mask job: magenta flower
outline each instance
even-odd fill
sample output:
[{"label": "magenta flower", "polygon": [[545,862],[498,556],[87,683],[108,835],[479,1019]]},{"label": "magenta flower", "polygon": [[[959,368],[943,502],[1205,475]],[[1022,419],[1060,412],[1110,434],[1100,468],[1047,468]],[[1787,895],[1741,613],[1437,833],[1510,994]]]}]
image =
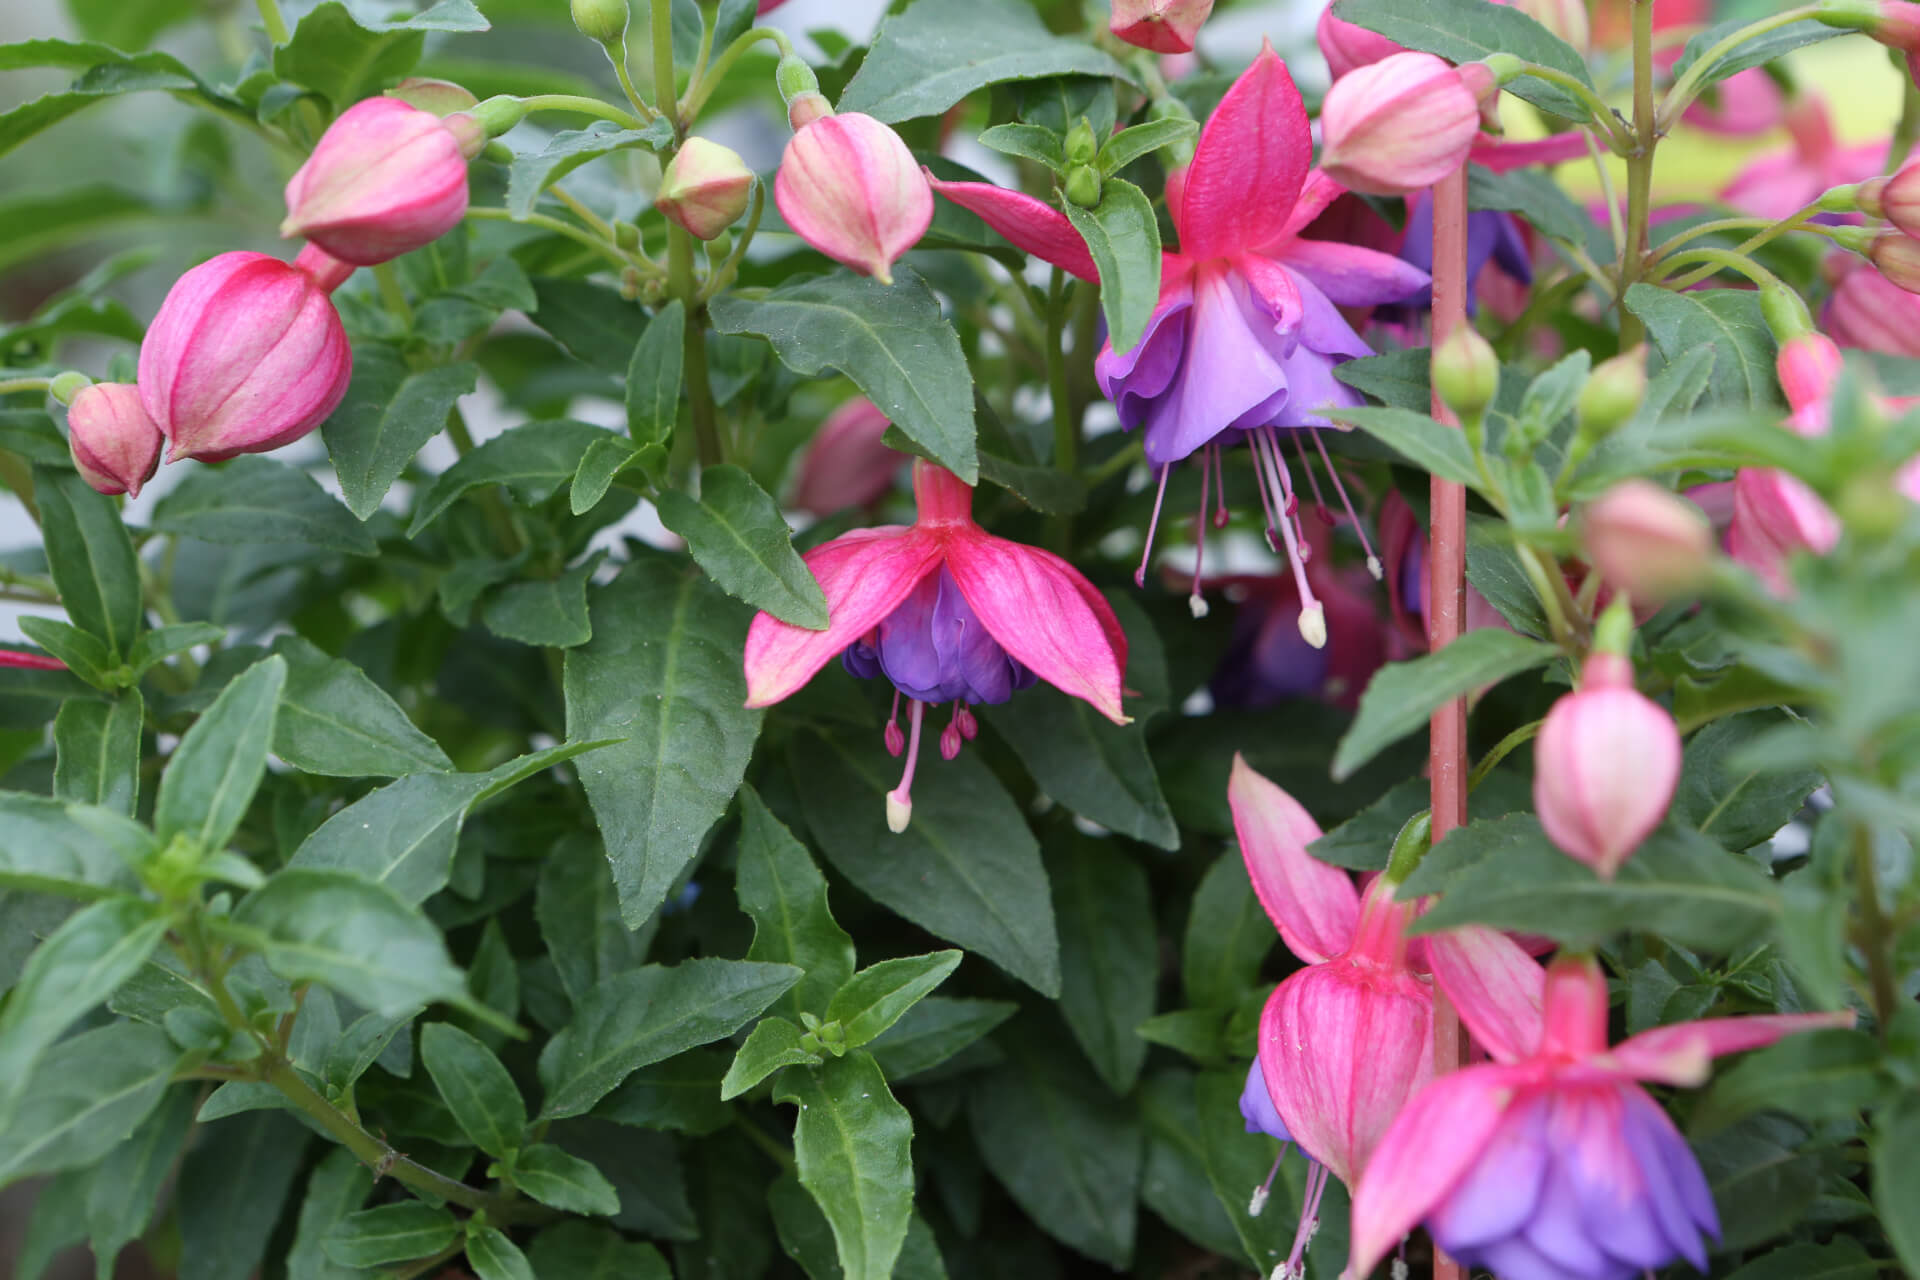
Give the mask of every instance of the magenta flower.
[{"label": "magenta flower", "polygon": [[891,265],[923,236],[933,217],[933,196],[910,151],[892,128],[867,115],[851,112],[825,115],[797,125],[794,137],[787,143],[774,183],[775,202],[788,225],[813,248],[861,273],[891,285]]},{"label": "magenta flower", "polygon": [[470,115],[458,114],[444,118],[393,97],[373,97],[354,104],[335,120],[284,189],[288,213],[280,229],[285,238],[304,236],[340,260],[357,265],[376,265],[430,243],[461,222],[468,204],[468,161],[485,142],[485,132]]},{"label": "magenta flower", "polygon": [[1525,1039],[1514,1038],[1515,1023],[1484,1020],[1497,1005],[1462,1004],[1461,1015],[1495,1060],[1435,1079],[1394,1119],[1354,1192],[1350,1274],[1365,1276],[1416,1223],[1424,1222],[1437,1245],[1466,1267],[1489,1269],[1503,1280],[1630,1280],[1680,1257],[1706,1270],[1705,1236],[1719,1236],[1717,1213],[1698,1162],[1669,1118],[1636,1081],[1691,1087],[1706,1079],[1711,1057],[1765,1046],[1794,1031],[1851,1025],[1851,1013],[1722,1018],[1661,1027],[1607,1048],[1607,983],[1592,958],[1562,956],[1547,972],[1544,1015]]},{"label": "magenta flower", "polygon": [[1184,54],[1193,51],[1198,31],[1209,17],[1215,0],[1112,0],[1109,29],[1117,38],[1138,47],[1162,54]]},{"label": "magenta flower", "polygon": [[1844,147],[1837,141],[1826,105],[1817,97],[1805,93],[1788,104],[1781,118],[1792,139],[1787,147],[1764,154],[1749,163],[1720,193],[1721,199],[1741,212],[1770,219],[1783,219],[1812,202],[1831,187],[1863,181],[1880,173],[1887,149],[1885,141]]},{"label": "magenta flower", "polygon": [[[1316,648],[1326,640],[1324,611],[1307,580],[1297,498],[1282,446],[1282,431],[1327,426],[1324,408],[1362,404],[1360,395],[1332,376],[1335,364],[1372,353],[1336,308],[1397,301],[1429,283],[1429,275],[1388,254],[1352,245],[1301,239],[1299,234],[1341,191],[1337,183],[1310,169],[1312,146],[1304,105],[1285,65],[1269,45],[1227,93],[1201,133],[1191,166],[1169,180],[1167,198],[1181,250],[1163,255],[1162,294],[1141,341],[1128,352],[1105,348],[1096,361],[1096,378],[1128,428],[1143,428],[1145,455],[1158,472],[1162,497],[1172,464],[1244,434],[1253,446],[1271,538],[1277,530],[1301,592],[1300,630]],[[1066,216],[1035,198],[987,184],[934,181],[934,189],[977,214],[1012,243],[1085,280],[1098,279],[1091,257]],[[1135,579],[1143,582],[1147,557]]]},{"label": "magenta flower", "polygon": [[907,753],[902,781],[887,797],[889,826],[898,833],[907,825],[925,709],[931,704],[953,702],[954,718],[940,738],[941,755],[950,760],[978,730],[969,704],[1002,702],[1038,678],[1084,700],[1117,724],[1128,722],[1120,701],[1128,643],[1109,605],[1078,571],[1054,554],[990,535],[971,519],[972,489],[938,466],[916,460],[912,473],[919,514],[915,524],[855,530],[816,548],[804,557],[828,599],[831,623],[825,631],[810,631],[761,612],[750,627],[745,650],[748,707],[764,707],[792,695],[836,655],[855,676],[887,678],[909,702],[910,738],[890,719],[886,739],[893,754]]},{"label": "magenta flower", "polygon": [[164,438],[142,404],[138,388],[131,384],[97,383],[85,387],[74,396],[68,415],[70,452],[77,471],[92,488],[108,496],[125,493],[135,497],[157,469]]}]

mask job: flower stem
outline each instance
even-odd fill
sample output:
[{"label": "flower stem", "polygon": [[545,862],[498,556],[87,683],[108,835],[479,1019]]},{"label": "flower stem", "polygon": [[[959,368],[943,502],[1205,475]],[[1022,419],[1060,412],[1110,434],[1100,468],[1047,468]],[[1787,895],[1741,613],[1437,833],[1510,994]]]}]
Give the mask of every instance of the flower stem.
[{"label": "flower stem", "polygon": [[1633,120],[1635,146],[1627,158],[1628,194],[1626,241],[1619,263],[1620,346],[1627,350],[1644,340],[1644,324],[1624,304],[1628,289],[1643,278],[1651,205],[1653,164],[1658,134],[1657,113],[1653,97],[1653,0],[1632,0],[1633,54]]},{"label": "flower stem", "polygon": [[528,111],[562,111],[585,115],[609,121],[631,129],[640,128],[643,122],[641,117],[595,98],[579,95],[548,94],[530,96],[520,100]]},{"label": "flower stem", "polygon": [[1580,79],[1557,69],[1529,62],[1522,64],[1521,74],[1547,81],[1563,89],[1581,101],[1590,111],[1593,124],[1605,132],[1609,146],[1616,151],[1624,153],[1633,146],[1633,138],[1625,133],[1612,108]]},{"label": "flower stem", "polygon": [[281,12],[277,0],[256,0],[258,10],[271,44],[276,47],[286,44],[290,37],[289,29]]},{"label": "flower stem", "polygon": [[677,86],[673,54],[671,18],[672,0],[651,0],[651,37],[653,61],[654,93],[658,112],[667,118],[674,131],[674,150],[685,139],[685,126],[680,117],[676,97]]},{"label": "flower stem", "polygon": [[374,266],[372,270],[378,290],[389,312],[410,331],[413,323],[413,312],[392,263],[386,262]]},{"label": "flower stem", "polygon": [[717,269],[712,270],[706,283],[699,292],[699,302],[703,305],[735,279],[739,266],[756,234],[763,215],[765,199],[764,184],[756,181],[753,187],[749,214],[747,224],[735,241],[727,257]]},{"label": "flower stem", "polygon": [[1676,289],[1688,286],[1710,276],[1723,269],[1735,271],[1762,287],[1785,287],[1774,274],[1739,252],[1705,247],[1698,247],[1678,253],[1663,264],[1668,270],[1687,264],[1698,263],[1707,264],[1703,269],[1667,283],[1667,287]]},{"label": "flower stem", "polygon": [[517,217],[507,208],[488,206],[469,206],[465,216],[473,219],[516,222],[541,228],[566,237],[580,243],[619,267],[634,267],[658,277],[660,268],[649,260],[628,255],[614,244],[598,237],[589,231],[558,218],[538,213]]},{"label": "flower stem", "polygon": [[1469,790],[1476,789],[1497,766],[1516,749],[1536,736],[1544,723],[1544,719],[1537,719],[1512,731],[1485,755],[1474,767],[1468,779]]},{"label": "flower stem", "polygon": [[1892,939],[1881,900],[1870,829],[1862,824],[1854,826],[1852,847],[1856,898],[1861,908],[1856,940],[1866,958],[1878,1033],[1884,1040],[1900,1003],[1897,978],[1890,963],[1889,946]]},{"label": "flower stem", "polygon": [[774,43],[783,57],[793,52],[790,40],[784,32],[774,28],[754,27],[735,39],[695,78],[681,107],[681,114],[689,126],[696,120],[708,99],[721,83],[735,62],[757,43],[765,41]]}]

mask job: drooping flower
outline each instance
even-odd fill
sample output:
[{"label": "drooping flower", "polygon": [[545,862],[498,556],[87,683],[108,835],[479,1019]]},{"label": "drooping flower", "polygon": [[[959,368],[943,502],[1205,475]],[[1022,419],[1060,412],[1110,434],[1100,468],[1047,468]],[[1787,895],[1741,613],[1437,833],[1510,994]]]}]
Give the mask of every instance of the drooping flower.
[{"label": "drooping flower", "polygon": [[1831,117],[1822,99],[1804,92],[1789,103],[1781,119],[1792,139],[1787,147],[1766,153],[1750,162],[1719,194],[1726,203],[1753,216],[1778,220],[1795,213],[1832,187],[1860,182],[1879,173],[1886,154],[1885,142],[1851,146],[1841,146],[1833,130]]},{"label": "drooping flower", "polygon": [[1821,316],[1821,326],[1839,347],[1881,352],[1920,359],[1920,297],[1891,282],[1879,271],[1849,255],[1836,255],[1831,268],[1839,273]]},{"label": "drooping flower", "polygon": [[1589,560],[1609,585],[1625,590],[1635,602],[1660,605],[1696,590],[1708,575],[1713,549],[1712,526],[1697,506],[1652,481],[1636,479],[1617,485],[1585,508],[1580,521],[1582,542]]},{"label": "drooping flower", "polygon": [[891,265],[926,233],[933,214],[933,195],[910,151],[893,129],[868,115],[850,112],[820,115],[801,123],[786,147],[774,183],[775,201],[784,219],[799,237],[827,256],[884,283],[891,283]]},{"label": "drooping flower", "polygon": [[[1163,255],[1162,294],[1141,341],[1128,352],[1105,347],[1096,362],[1096,376],[1127,428],[1143,428],[1146,459],[1158,473],[1162,498],[1172,464],[1245,435],[1252,446],[1270,529],[1284,544],[1303,602],[1300,630],[1315,646],[1325,642],[1325,612],[1307,580],[1297,498],[1281,441],[1288,429],[1327,426],[1324,408],[1364,402],[1332,373],[1340,362],[1372,353],[1336,308],[1374,305],[1403,298],[1430,281],[1426,274],[1379,250],[1300,238],[1300,232],[1341,192],[1337,184],[1310,169],[1311,143],[1304,106],[1283,61],[1267,46],[1205,123],[1191,166],[1168,181],[1168,202],[1181,250]],[[935,190],[974,212],[1014,244],[1085,280],[1098,279],[1091,255],[1065,215],[1033,197],[987,184],[934,181]],[[1151,527],[1137,581],[1143,581],[1154,538]]]},{"label": "drooping flower", "polygon": [[667,167],[654,203],[662,214],[700,240],[714,240],[745,212],[755,176],[739,155],[730,148],[701,137],[692,137],[680,148]]},{"label": "drooping flower", "polygon": [[1120,700],[1128,643],[1109,605],[1078,571],[1054,554],[989,534],[971,519],[972,489],[938,466],[916,460],[912,474],[919,513],[915,525],[858,529],[817,547],[804,558],[829,600],[830,627],[814,632],[761,612],[750,625],[744,659],[749,707],[764,707],[792,695],[836,655],[855,676],[887,678],[908,701],[908,736],[890,719],[886,739],[893,754],[907,753],[903,778],[887,798],[889,826],[903,831],[911,815],[911,789],[927,706],[952,701],[954,718],[940,737],[941,754],[951,760],[978,729],[970,704],[1003,702],[1038,678],[1084,700],[1117,724],[1128,722]]},{"label": "drooping flower", "polygon": [[69,448],[76,468],[90,486],[104,494],[128,494],[135,497],[157,469],[164,439],[143,405],[137,387],[130,384],[95,383],[78,391],[69,408]]},{"label": "drooping flower", "polygon": [[846,402],[830,413],[803,453],[791,505],[796,509],[821,518],[846,508],[871,506],[889,491],[906,457],[881,441],[890,423],[883,412],[864,396]]},{"label": "drooping flower", "polygon": [[1707,1078],[1711,1057],[1761,1047],[1793,1032],[1851,1024],[1850,1013],[1721,1018],[1657,1028],[1608,1049],[1606,981],[1590,957],[1562,957],[1547,972],[1544,1019],[1524,1039],[1483,1019],[1484,1006],[1462,1004],[1461,1017],[1494,1060],[1432,1080],[1394,1120],[1361,1178],[1353,1199],[1351,1273],[1364,1276],[1417,1224],[1424,1221],[1436,1244],[1464,1266],[1489,1269],[1503,1280],[1631,1280],[1681,1257],[1706,1270],[1705,1238],[1719,1235],[1718,1218],[1705,1178],[1684,1139],[1637,1081],[1692,1087]]},{"label": "drooping flower", "polygon": [[1429,53],[1401,52],[1355,70],[1336,81],[1325,97],[1320,118],[1322,137],[1321,165],[1327,176],[1350,189],[1376,195],[1402,196],[1427,188],[1461,166],[1480,131],[1479,102],[1483,92],[1492,92],[1493,79],[1479,63],[1460,69]]}]

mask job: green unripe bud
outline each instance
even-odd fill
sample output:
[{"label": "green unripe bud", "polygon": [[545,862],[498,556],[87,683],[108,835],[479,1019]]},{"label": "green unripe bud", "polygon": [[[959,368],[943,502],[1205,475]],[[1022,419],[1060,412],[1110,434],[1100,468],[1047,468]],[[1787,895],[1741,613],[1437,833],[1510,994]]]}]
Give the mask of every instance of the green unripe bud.
[{"label": "green unripe bud", "polygon": [[1638,346],[1600,364],[1592,373],[1576,400],[1576,419],[1580,433],[1591,439],[1604,438],[1625,425],[1639,410],[1647,389],[1646,348]]},{"label": "green unripe bud", "polygon": [[477,126],[486,139],[498,138],[522,122],[528,114],[528,106],[521,99],[507,95],[497,95],[481,102],[466,112],[447,117],[450,123],[469,117]]},{"label": "green unripe bud", "polygon": [[1489,343],[1469,324],[1461,324],[1435,350],[1432,371],[1433,384],[1443,403],[1464,422],[1478,422],[1498,394],[1500,372],[1498,359]]},{"label": "green unripe bud", "polygon": [[1065,186],[1065,196],[1069,202],[1080,207],[1091,209],[1099,205],[1103,194],[1101,176],[1095,167],[1082,163],[1069,172]]},{"label": "green unripe bud", "polygon": [[1098,141],[1089,122],[1083,117],[1068,132],[1065,142],[1065,155],[1069,166],[1092,165],[1098,153]]},{"label": "green unripe bud", "polygon": [[571,0],[571,15],[575,26],[584,35],[603,44],[610,44],[622,41],[629,25],[630,15],[627,0]]},{"label": "green unripe bud", "polygon": [[784,101],[790,104],[799,95],[819,92],[819,83],[816,75],[806,61],[795,54],[788,54],[780,59],[776,68],[776,83]]},{"label": "green unripe bud", "polygon": [[79,392],[92,383],[92,379],[83,373],[68,371],[53,378],[49,391],[53,398],[63,405],[70,405]]}]

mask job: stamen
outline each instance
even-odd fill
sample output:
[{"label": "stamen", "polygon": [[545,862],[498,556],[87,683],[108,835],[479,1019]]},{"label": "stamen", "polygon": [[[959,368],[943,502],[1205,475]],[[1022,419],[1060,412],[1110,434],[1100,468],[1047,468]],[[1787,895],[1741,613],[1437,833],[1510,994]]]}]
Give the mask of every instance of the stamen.
[{"label": "stamen", "polygon": [[939,741],[939,749],[944,760],[950,761],[956,758],[961,749],[963,739],[959,723],[961,704],[956,700],[954,715],[948,726],[941,733]]},{"label": "stamen", "polygon": [[889,720],[884,733],[884,743],[891,757],[898,758],[905,749],[905,738],[897,722],[901,694],[896,688]]},{"label": "stamen", "polygon": [[1277,536],[1277,522],[1268,487],[1269,482],[1261,448],[1256,434],[1249,446],[1256,474],[1256,490],[1260,499],[1265,522],[1263,535],[1271,553],[1280,554]]},{"label": "stamen", "polygon": [[1195,514],[1193,531],[1196,550],[1194,570],[1188,605],[1195,620],[1206,617],[1209,610],[1201,590],[1204,558],[1205,532],[1208,502],[1208,492],[1212,474],[1207,457],[1203,454],[1201,461],[1202,487],[1200,502]]},{"label": "stamen", "polygon": [[1290,1142],[1282,1142],[1279,1152],[1264,1182],[1255,1189],[1250,1200],[1248,1212],[1250,1217],[1259,1217],[1269,1200],[1272,1185],[1290,1148]]},{"label": "stamen", "polygon": [[1335,527],[1336,521],[1326,503],[1317,478],[1300,437],[1300,430],[1295,430],[1291,434],[1300,463],[1307,477],[1315,499],[1315,516],[1326,527]]},{"label": "stamen", "polygon": [[956,703],[955,721],[963,738],[967,741],[972,741],[978,736],[979,728],[977,719],[970,709],[962,703]]},{"label": "stamen", "polygon": [[1144,587],[1146,571],[1151,558],[1152,550],[1170,473],[1171,463],[1162,465],[1158,485],[1158,489],[1141,562],[1134,575],[1135,587]]},{"label": "stamen", "polygon": [[1326,1168],[1316,1162],[1310,1162],[1307,1183],[1300,1220],[1288,1259],[1274,1275],[1290,1280],[1304,1280],[1306,1273],[1304,1259],[1319,1226],[1319,1208],[1330,1174]]},{"label": "stamen", "polygon": [[895,835],[903,832],[910,822],[912,807],[910,791],[919,753],[925,704],[917,700],[910,700],[909,720],[911,731],[902,778],[896,788],[886,794],[886,814],[888,827]]},{"label": "stamen", "polygon": [[1330,480],[1341,500],[1366,553],[1368,570],[1376,581],[1383,580],[1384,574],[1382,563],[1368,539],[1364,526],[1359,518],[1343,483],[1317,430],[1311,433],[1329,472]]},{"label": "stamen", "polygon": [[[1301,603],[1298,625],[1302,636],[1314,648],[1324,648],[1327,637],[1323,607],[1314,595],[1305,571],[1307,555],[1303,553],[1303,540],[1296,536],[1294,522],[1290,518],[1279,523]],[[1268,472],[1279,480],[1283,492],[1289,500],[1294,496],[1287,487],[1285,463],[1280,457],[1270,428],[1261,428],[1255,437],[1266,445]]]},{"label": "stamen", "polygon": [[1223,449],[1219,444],[1207,445],[1216,474],[1216,508],[1213,521],[1215,529],[1225,529],[1229,522],[1229,513],[1225,500],[1225,491]]}]

